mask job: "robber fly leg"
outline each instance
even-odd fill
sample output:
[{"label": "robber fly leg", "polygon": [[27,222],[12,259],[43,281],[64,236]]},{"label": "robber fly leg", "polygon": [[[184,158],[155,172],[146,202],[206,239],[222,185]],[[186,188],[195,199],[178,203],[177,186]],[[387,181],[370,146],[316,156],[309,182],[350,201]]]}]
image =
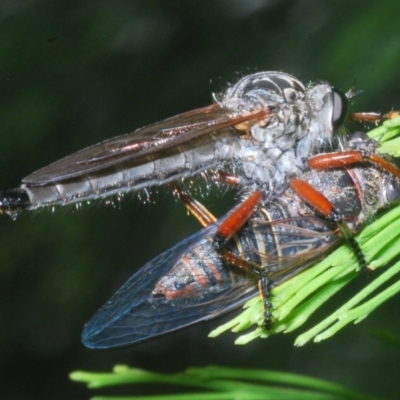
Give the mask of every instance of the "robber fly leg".
[{"label": "robber fly leg", "polygon": [[258,284],[260,296],[263,302],[264,316],[264,320],[263,325],[266,330],[270,330],[273,324],[271,311],[272,305],[270,301],[270,297],[271,283],[266,274],[265,270],[262,266],[252,262],[243,259],[235,255],[226,249],[222,249],[221,252],[223,259],[224,257],[225,262],[246,272],[258,278]]},{"label": "robber fly leg", "polygon": [[350,229],[348,225],[344,220],[337,221],[337,224],[339,229],[340,235],[349,245],[351,249],[356,257],[361,269],[361,272],[367,275],[369,270],[363,253],[361,248],[356,240],[355,240],[353,231]]},{"label": "robber fly leg", "polygon": [[347,150],[349,151],[327,153],[325,154],[320,154],[310,158],[308,162],[309,167],[313,169],[325,169],[349,166],[356,163],[371,163],[381,168],[387,172],[400,179],[400,169],[390,162],[374,153],[370,153],[362,150]]},{"label": "robber fly leg", "polygon": [[215,236],[214,243],[215,247],[218,249],[222,248],[243,226],[251,217],[253,215],[256,208],[260,202],[262,197],[260,192],[254,191],[241,203],[234,209],[228,215],[221,223]]},{"label": "robber fly leg", "polygon": [[215,216],[204,206],[199,202],[193,198],[190,194],[186,193],[178,184],[174,183],[173,182],[172,186],[174,194],[183,202],[189,212],[194,215],[203,227],[205,227],[213,223],[217,220]]},{"label": "robber fly leg", "polygon": [[263,301],[264,313],[264,328],[270,330],[272,326],[271,314],[270,289],[270,282],[266,274],[266,271],[259,265],[240,258],[236,256],[227,250],[223,249],[223,245],[233,236],[237,233],[253,214],[257,206],[261,200],[261,195],[259,192],[255,191],[248,196],[236,209],[234,209],[220,225],[214,240],[215,247],[220,250],[225,261],[246,271],[258,277],[260,295]]},{"label": "robber fly leg", "polygon": [[216,173],[216,180],[223,183],[233,186],[237,186],[240,182],[240,178],[234,175],[231,175],[227,173],[224,171],[218,170]]},{"label": "robber fly leg", "polygon": [[335,209],[332,203],[320,192],[308,183],[299,179],[292,179],[290,183],[291,189],[312,208],[329,220],[333,222],[337,225],[340,235],[349,245],[353,251],[364,274],[368,271],[367,264],[361,249],[358,243],[354,238],[354,234],[347,224]]},{"label": "robber fly leg", "polygon": [[[220,250],[242,227],[252,216],[257,206],[261,200],[261,195],[259,191],[254,191],[241,203],[234,209],[228,215],[221,223],[218,228],[214,241],[215,247]],[[216,218],[208,211],[206,207],[196,200],[182,189],[177,183],[172,184],[175,195],[184,203],[186,207],[199,221],[204,227],[216,222]]]},{"label": "robber fly leg", "polygon": [[370,122],[377,123],[382,121],[386,119],[392,119],[398,116],[399,114],[400,113],[396,111],[392,111],[385,114],[378,113],[374,112],[367,112],[353,113],[349,114],[349,115],[347,119],[351,121],[362,122]]},{"label": "robber fly leg", "polygon": [[[215,247],[220,250],[242,227],[252,216],[257,206],[261,200],[261,195],[259,191],[254,191],[241,203],[234,209],[228,215],[221,223],[218,228],[215,238]],[[184,203],[187,208],[199,221],[204,227],[205,227],[217,221],[214,215],[204,206],[190,195],[182,190],[182,189],[177,183],[172,184],[174,194]]]},{"label": "robber fly leg", "polygon": [[[196,217],[203,227],[205,227],[215,222],[216,222],[217,218],[203,205],[198,201],[194,199],[191,195],[186,192],[175,182],[171,184],[173,192],[184,204],[190,213]],[[240,182],[240,178],[233,175],[230,175],[223,171],[217,171],[216,175],[216,179],[221,182],[234,186],[238,185]]]},{"label": "robber fly leg", "polygon": [[270,300],[270,282],[266,275],[263,273],[260,277],[259,282],[259,289],[260,295],[263,301],[264,313],[264,327],[267,331],[271,330],[272,326],[272,317],[271,308],[272,306]]},{"label": "robber fly leg", "polygon": [[[216,235],[214,241],[215,246],[219,251],[225,262],[253,275],[257,276],[259,280],[259,290],[263,303],[265,315],[264,322],[264,326],[267,330],[271,329],[272,323],[271,319],[272,315],[271,311],[270,292],[270,283],[263,269],[260,265],[247,261],[235,255],[229,251],[223,248],[223,245],[236,234],[252,215],[261,198],[260,192],[254,192],[247,198],[224,219],[219,227]],[[207,226],[215,222],[216,218],[199,202],[190,195],[182,190],[182,189],[177,183],[172,184],[174,194],[184,203],[186,207],[199,221],[203,226]]]}]

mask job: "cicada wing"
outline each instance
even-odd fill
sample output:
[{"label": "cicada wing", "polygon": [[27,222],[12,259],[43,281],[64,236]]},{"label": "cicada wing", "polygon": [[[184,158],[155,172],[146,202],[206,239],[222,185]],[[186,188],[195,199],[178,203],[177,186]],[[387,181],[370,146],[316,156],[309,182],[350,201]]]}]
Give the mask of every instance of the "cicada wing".
[{"label": "cicada wing", "polygon": [[217,104],[193,110],[144,127],[130,133],[110,139],[77,152],[35,172],[23,179],[23,183],[37,185],[61,181],[103,170],[127,161],[132,161],[182,144],[187,142],[213,133],[224,134],[233,126],[243,122],[260,118],[265,118],[269,110],[241,115],[231,115]]},{"label": "cicada wing", "polygon": [[253,218],[249,223],[240,233],[240,240],[236,244],[240,258],[261,265],[272,286],[277,286],[305,269],[319,261],[339,243],[339,238],[333,229],[332,223],[326,219],[313,216],[303,216],[271,221]]},{"label": "cicada wing", "polygon": [[[83,343],[89,348],[108,348],[129,345],[185,327],[200,321],[214,318],[238,307],[258,293],[256,277],[236,267],[228,267],[213,243],[219,221],[215,224],[211,225],[188,238],[152,260],[128,280],[94,316],[85,326],[82,336]],[[288,279],[320,259],[333,246],[337,243],[338,239],[325,219],[314,217],[301,217],[270,222],[254,219],[237,234],[239,241],[232,240],[226,248],[249,262],[259,264],[274,286]]]},{"label": "cicada wing", "polygon": [[89,348],[110,348],[128,345],[176,330],[203,320],[213,318],[239,306],[256,293],[257,289],[255,282],[239,272],[235,274],[227,268],[213,245],[213,237],[216,231],[216,225],[212,225],[204,229],[152,260],[128,280],[94,316],[85,326],[82,336],[83,343]]}]

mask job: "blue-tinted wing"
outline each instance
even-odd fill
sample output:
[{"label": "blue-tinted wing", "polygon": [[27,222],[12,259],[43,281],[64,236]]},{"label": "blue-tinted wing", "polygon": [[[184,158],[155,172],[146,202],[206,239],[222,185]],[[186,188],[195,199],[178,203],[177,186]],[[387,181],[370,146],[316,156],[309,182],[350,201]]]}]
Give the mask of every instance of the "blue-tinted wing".
[{"label": "blue-tinted wing", "polygon": [[199,321],[213,318],[242,304],[257,292],[257,287],[254,281],[239,271],[235,273],[227,268],[211,242],[216,230],[216,225],[211,225],[178,244],[151,261],[129,279],[95,315],[85,326],[82,336],[83,343],[89,348],[109,348],[131,344],[173,331]]},{"label": "blue-tinted wing", "polygon": [[[83,343],[89,348],[109,348],[132,344],[182,328],[200,321],[214,318],[239,306],[257,294],[257,274],[248,274],[238,267],[227,266],[213,242],[219,221],[215,224],[211,225],[188,238],[149,262],[125,283],[85,326],[82,338]],[[255,265],[261,265],[266,276],[274,286],[283,282],[320,259],[328,250],[338,242],[338,238],[331,229],[328,220],[316,217],[298,217],[270,222],[263,220],[253,219],[238,233],[236,238],[227,244],[226,249],[241,258]]]}]

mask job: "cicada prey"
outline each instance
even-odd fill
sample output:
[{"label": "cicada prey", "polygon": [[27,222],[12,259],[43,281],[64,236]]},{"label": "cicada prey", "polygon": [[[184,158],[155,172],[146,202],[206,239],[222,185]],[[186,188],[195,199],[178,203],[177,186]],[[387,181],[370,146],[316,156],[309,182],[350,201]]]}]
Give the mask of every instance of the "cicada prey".
[{"label": "cicada prey", "polygon": [[[383,160],[383,164],[377,167],[374,163],[357,163],[346,167],[329,169],[309,169],[301,177],[301,181],[323,195],[340,220],[333,219],[295,188],[289,187],[273,200],[261,199],[248,221],[230,238],[221,247],[215,246],[215,240],[222,226],[232,213],[209,225],[151,261],[129,279],[95,315],[85,326],[82,338],[84,345],[93,348],[108,348],[132,344],[164,334],[204,320],[209,320],[236,308],[258,293],[260,278],[266,279],[271,289],[318,261],[343,240],[352,239],[341,235],[341,230],[337,227],[344,221],[352,232],[358,231],[362,223],[382,208],[398,200],[400,195],[400,172]],[[344,158],[356,152],[366,155],[364,140],[355,139],[355,146],[362,149],[352,149],[342,154]],[[333,158],[338,159],[341,153],[336,153]]]}]

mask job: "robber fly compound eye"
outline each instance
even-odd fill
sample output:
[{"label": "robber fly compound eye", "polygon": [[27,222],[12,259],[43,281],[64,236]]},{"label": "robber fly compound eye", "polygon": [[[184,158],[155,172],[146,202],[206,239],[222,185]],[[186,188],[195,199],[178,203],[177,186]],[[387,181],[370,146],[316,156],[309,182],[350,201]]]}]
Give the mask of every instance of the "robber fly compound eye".
[{"label": "robber fly compound eye", "polygon": [[346,119],[347,119],[349,106],[348,98],[346,96],[342,91],[336,88],[332,88],[333,103],[332,118],[332,125],[334,130],[335,130],[342,126]]}]

